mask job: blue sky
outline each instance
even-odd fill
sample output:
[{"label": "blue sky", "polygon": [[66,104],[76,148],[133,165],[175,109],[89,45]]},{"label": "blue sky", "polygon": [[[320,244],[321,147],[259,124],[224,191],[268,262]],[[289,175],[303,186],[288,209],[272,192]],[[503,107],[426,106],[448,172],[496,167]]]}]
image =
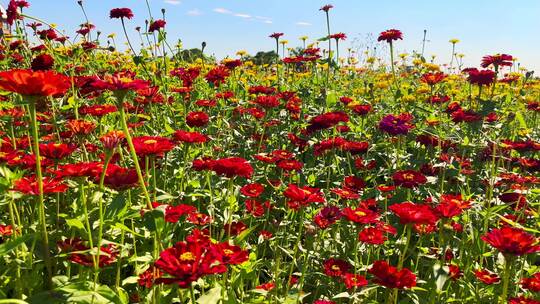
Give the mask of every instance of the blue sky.
[{"label": "blue sky", "polygon": [[[345,32],[349,38],[342,48],[346,48],[355,38],[364,43],[367,35],[371,33],[374,37],[381,31],[391,28],[400,29],[404,34],[404,40],[397,43],[396,47],[399,52],[410,52],[421,49],[423,30],[427,29],[426,55],[436,54],[438,63],[449,63],[451,52],[449,39],[458,38],[457,52],[466,54],[465,61],[467,66],[478,66],[484,54],[507,53],[519,58],[522,66],[540,71],[540,36],[537,31],[540,27],[540,0],[516,0],[512,1],[490,0],[338,0],[329,1],[309,0],[149,0],[155,18],[161,15],[160,8],[166,8],[168,37],[171,42],[182,39],[185,48],[200,47],[202,40],[207,42],[207,52],[220,58],[229,55],[233,56],[237,50],[246,50],[250,53],[260,50],[272,50],[275,42],[267,36],[273,32],[284,32],[292,47],[301,45],[300,36],[306,35],[314,40],[326,35],[325,15],[318,8],[329,3],[335,6],[331,11],[331,32]],[[117,33],[117,40],[123,39],[120,22],[108,19],[109,9],[117,7],[130,7],[134,12],[136,17],[126,23],[134,40],[138,39],[133,29],[137,26],[143,26],[148,16],[145,0],[84,0],[89,18],[104,34]],[[84,21],[82,13],[75,0],[29,0],[31,6],[27,13],[58,25],[59,29],[64,30],[71,36],[78,25]]]}]

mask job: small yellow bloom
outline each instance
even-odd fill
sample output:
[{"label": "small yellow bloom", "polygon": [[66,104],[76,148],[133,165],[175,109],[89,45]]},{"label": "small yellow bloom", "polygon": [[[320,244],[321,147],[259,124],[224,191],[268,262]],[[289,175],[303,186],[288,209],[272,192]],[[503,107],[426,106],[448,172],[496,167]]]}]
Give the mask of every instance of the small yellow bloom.
[{"label": "small yellow bloom", "polygon": [[405,95],[402,97],[402,101],[408,103],[416,101],[416,97],[413,95]]},{"label": "small yellow bloom", "polygon": [[460,42],[461,41],[455,38],[454,39],[450,39],[449,42],[453,44],[456,44]]}]

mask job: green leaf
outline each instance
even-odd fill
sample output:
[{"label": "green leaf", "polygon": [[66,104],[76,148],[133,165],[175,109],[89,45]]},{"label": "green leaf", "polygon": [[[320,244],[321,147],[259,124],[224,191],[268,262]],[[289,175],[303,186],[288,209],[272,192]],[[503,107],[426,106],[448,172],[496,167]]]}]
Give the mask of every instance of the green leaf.
[{"label": "green leaf", "polygon": [[327,96],[326,97],[326,103],[327,107],[331,107],[337,103],[338,99],[338,98],[335,92],[333,91],[329,91]]},{"label": "green leaf", "polygon": [[119,222],[115,223],[114,227],[119,229],[130,233],[134,235],[139,237],[143,237],[142,235],[132,230],[123,224]]},{"label": "green leaf", "polygon": [[28,234],[21,236],[11,241],[7,242],[4,243],[0,245],[0,256],[3,256],[7,254],[19,246],[27,241],[28,241],[35,237],[35,234]]},{"label": "green leaf", "polygon": [[217,285],[217,286],[211,289],[206,293],[200,297],[195,301],[199,304],[217,304],[219,301],[221,297],[221,286]]},{"label": "green leaf", "polygon": [[78,219],[66,219],[66,222],[68,226],[76,228],[81,230],[86,231],[86,230],[83,223]]}]

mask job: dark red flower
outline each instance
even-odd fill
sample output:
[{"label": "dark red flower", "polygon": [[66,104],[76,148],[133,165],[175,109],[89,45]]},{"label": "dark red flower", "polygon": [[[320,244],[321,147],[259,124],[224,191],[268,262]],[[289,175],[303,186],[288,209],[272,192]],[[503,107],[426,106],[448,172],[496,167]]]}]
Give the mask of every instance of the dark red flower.
[{"label": "dark red flower", "polygon": [[490,65],[492,65],[497,69],[501,66],[512,66],[512,62],[513,58],[511,55],[503,54],[497,54],[495,55],[487,55],[482,58],[482,60],[481,67],[486,68]]},{"label": "dark red flower", "polygon": [[151,22],[149,27],[148,30],[150,32],[158,31],[163,28],[166,24],[166,21],[161,19],[158,19]]},{"label": "dark red flower", "polygon": [[523,229],[510,227],[503,227],[500,229],[493,229],[481,237],[481,239],[500,251],[504,254],[509,254],[518,256],[531,253],[540,252],[540,241],[535,236],[524,231]]},{"label": "dark red flower", "polygon": [[309,133],[324,129],[326,129],[334,126],[341,122],[348,122],[349,118],[347,114],[341,111],[335,112],[330,112],[319,115],[311,119],[309,126],[306,128]]},{"label": "dark red flower", "polygon": [[125,18],[130,19],[134,17],[134,15],[130,8],[115,8],[110,11],[110,18],[112,19],[116,18],[117,19]]},{"label": "dark red flower", "polygon": [[511,298],[508,300],[508,304],[540,304],[540,301],[538,301],[534,299],[525,297],[526,296],[518,296],[520,297],[515,297]]},{"label": "dark red flower", "polygon": [[392,177],[393,181],[396,186],[401,186],[407,188],[414,188],[418,186],[427,182],[427,178],[420,172],[412,170],[402,170],[394,173]]},{"label": "dark red flower", "polygon": [[329,4],[323,6],[318,10],[328,13],[328,11],[334,7],[333,5]]},{"label": "dark red flower", "polygon": [[540,292],[540,272],[536,273],[531,277],[527,278],[522,278],[520,282],[520,283],[523,288],[533,292]]},{"label": "dark red flower", "polygon": [[405,268],[399,270],[395,267],[391,266],[385,261],[378,260],[374,262],[372,266],[368,271],[376,277],[374,281],[378,284],[390,288],[396,288],[400,289],[405,288],[410,288],[416,286],[416,276],[409,269]]},{"label": "dark red flower", "polygon": [[282,35],[283,37],[284,33],[280,33],[276,32],[274,33],[273,33],[269,36],[270,38],[279,39]]},{"label": "dark red flower", "polygon": [[[104,180],[104,184],[110,188],[118,190],[122,190],[138,186],[138,177],[135,169],[125,168],[118,166],[114,164],[110,164],[107,168]],[[99,177],[96,178],[99,179]]]},{"label": "dark red flower", "polygon": [[343,260],[339,259],[330,258],[324,262],[324,273],[329,276],[334,277],[340,277],[344,275],[352,268],[351,264]]},{"label": "dark red flower", "polygon": [[408,113],[402,113],[396,116],[392,114],[386,115],[379,123],[379,129],[394,136],[397,135],[406,135],[415,126],[412,122],[413,118],[412,114]]},{"label": "dark red flower", "polygon": [[46,54],[41,54],[37,56],[32,60],[31,65],[32,70],[37,71],[43,71],[52,69],[52,68],[54,64],[54,60],[50,55]]},{"label": "dark red flower", "polygon": [[186,119],[186,124],[191,127],[201,127],[206,126],[209,120],[209,116],[205,112],[199,111],[195,112],[191,112],[187,114]]},{"label": "dark red flower", "polygon": [[341,211],[338,207],[332,206],[327,206],[322,209],[314,216],[313,220],[318,227],[322,229],[325,229],[332,225],[338,220],[342,217],[342,215]]},{"label": "dark red flower", "polygon": [[385,41],[389,43],[390,43],[395,40],[402,40],[402,33],[400,30],[394,29],[390,29],[380,33],[378,37],[378,41]]},{"label": "dark red flower", "polygon": [[469,69],[467,70],[468,76],[468,81],[472,84],[476,84],[480,86],[492,84],[495,79],[495,72],[491,70],[480,70],[473,68],[474,69]]},{"label": "dark red flower", "polygon": [[217,87],[221,84],[225,82],[225,79],[229,76],[230,72],[228,68],[222,65],[220,65],[215,67],[208,72],[205,77],[206,81],[212,84]]}]

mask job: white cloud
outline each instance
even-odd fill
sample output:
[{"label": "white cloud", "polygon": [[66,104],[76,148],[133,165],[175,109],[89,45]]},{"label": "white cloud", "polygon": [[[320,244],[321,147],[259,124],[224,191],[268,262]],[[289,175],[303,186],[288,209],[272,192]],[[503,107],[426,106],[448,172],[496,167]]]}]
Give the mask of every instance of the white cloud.
[{"label": "white cloud", "polygon": [[235,13],[234,16],[242,18],[251,18],[251,15],[239,13]]},{"label": "white cloud", "polygon": [[202,15],[202,11],[201,11],[198,9],[195,9],[187,11],[187,15],[194,16],[198,16]]},{"label": "white cloud", "polygon": [[177,0],[164,0],[164,2],[172,5],[177,5],[181,4],[181,1]]},{"label": "white cloud", "polygon": [[217,13],[224,14],[232,14],[232,12],[224,8],[214,8],[213,11]]},{"label": "white cloud", "polygon": [[311,26],[312,24],[307,22],[299,21],[301,22],[296,22],[296,25],[303,26]]}]

